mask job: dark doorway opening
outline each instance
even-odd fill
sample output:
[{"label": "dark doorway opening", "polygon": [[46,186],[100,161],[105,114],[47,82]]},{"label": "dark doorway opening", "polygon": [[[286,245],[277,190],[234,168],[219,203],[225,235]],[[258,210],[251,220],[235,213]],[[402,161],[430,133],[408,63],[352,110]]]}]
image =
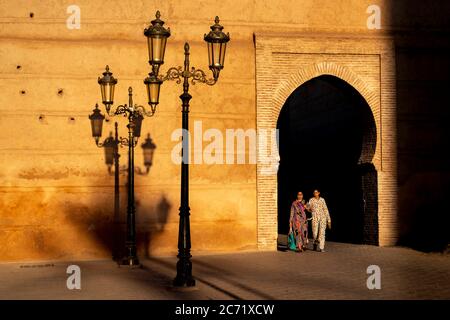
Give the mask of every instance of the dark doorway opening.
[{"label": "dark doorway opening", "polygon": [[278,233],[285,236],[288,232],[290,207],[298,191],[302,191],[307,202],[312,196],[314,188],[319,188],[328,205],[333,225],[332,230],[327,230],[327,240],[352,243],[378,244],[378,233],[377,172],[371,162],[375,151],[376,141],[376,128],[374,118],[369,106],[359,92],[346,82],[332,75],[324,75],[309,80],[295,90],[286,101],[278,117],[280,164],[278,174]]}]

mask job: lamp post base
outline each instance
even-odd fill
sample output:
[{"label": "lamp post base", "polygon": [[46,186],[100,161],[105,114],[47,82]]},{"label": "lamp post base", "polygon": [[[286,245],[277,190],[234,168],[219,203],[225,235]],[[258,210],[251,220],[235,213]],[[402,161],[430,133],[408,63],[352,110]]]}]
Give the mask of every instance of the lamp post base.
[{"label": "lamp post base", "polygon": [[192,263],[190,260],[181,258],[177,263],[177,275],[174,280],[173,283],[174,287],[194,287],[196,282],[192,275]]},{"label": "lamp post base", "polygon": [[133,268],[137,268],[141,267],[141,265],[138,258],[136,257],[124,257],[119,263],[119,267],[122,266],[130,267]]},{"label": "lamp post base", "polygon": [[176,277],[173,282],[173,286],[178,288],[181,287],[195,287],[195,279],[191,278],[193,277],[187,278]]}]

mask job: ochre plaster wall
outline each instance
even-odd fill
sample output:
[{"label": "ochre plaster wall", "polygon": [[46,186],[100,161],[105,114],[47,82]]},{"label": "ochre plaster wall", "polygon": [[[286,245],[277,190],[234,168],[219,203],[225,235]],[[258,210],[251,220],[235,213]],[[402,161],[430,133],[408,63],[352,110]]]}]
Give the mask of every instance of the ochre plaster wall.
[{"label": "ochre plaster wall", "polygon": [[[104,164],[103,150],[96,147],[91,136],[88,115],[100,98],[97,79],[107,63],[119,81],[115,98],[116,103],[126,103],[128,85],[134,88],[136,103],[146,104],[143,80],[148,72],[146,41],[143,31],[158,8],[173,33],[168,42],[163,70],[183,64],[183,42],[188,41],[191,46],[191,65],[207,70],[207,53],[203,38],[216,14],[231,35],[225,67],[216,86],[208,87],[199,84],[191,87],[192,94],[190,124],[202,120],[203,129],[216,128],[224,133],[227,128],[256,129],[256,79],[254,34],[275,32],[293,35],[309,32],[368,34],[388,33],[394,28],[411,28],[414,23],[406,14],[397,16],[393,26],[389,1],[354,0],[254,1],[152,1],[148,0],[76,1],[26,1],[0,0],[0,9],[0,144],[0,261],[107,258],[111,256],[111,227],[114,211],[113,201],[114,179],[108,173]],[[257,201],[256,164],[216,165],[195,164],[190,167],[191,191],[190,198],[193,253],[212,251],[257,250]],[[162,88],[159,109],[153,118],[144,120],[142,134],[149,132],[157,145],[154,163],[149,176],[136,176],[137,211],[140,255],[175,254],[177,245],[180,168],[171,161],[171,151],[176,142],[171,141],[171,133],[181,126],[180,102],[178,97],[182,88],[174,83],[165,83]],[[374,2],[382,9],[382,30],[368,30],[366,8]],[[81,8],[81,30],[69,30],[66,25],[67,7],[73,3]],[[121,175],[121,221],[124,221],[126,200],[125,175]],[[119,118],[120,135],[126,135],[125,122]],[[111,122],[104,127],[104,138],[114,129]],[[135,164],[141,165],[142,154],[138,147]],[[126,164],[126,149],[121,149],[121,163]]]}]

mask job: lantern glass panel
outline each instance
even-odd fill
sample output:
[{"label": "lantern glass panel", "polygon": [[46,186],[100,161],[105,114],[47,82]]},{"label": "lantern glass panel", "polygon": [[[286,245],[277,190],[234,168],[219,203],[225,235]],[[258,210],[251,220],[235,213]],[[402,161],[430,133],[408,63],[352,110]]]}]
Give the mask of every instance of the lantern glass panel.
[{"label": "lantern glass panel", "polygon": [[214,63],[213,62],[212,44],[213,43],[208,42],[207,41],[208,54],[209,66],[213,66]]},{"label": "lantern glass panel", "polygon": [[147,38],[148,42],[149,62],[152,64],[162,64],[164,63],[164,59],[165,49],[167,38],[163,36],[153,36]]},{"label": "lantern glass panel", "polygon": [[226,49],[227,43],[221,43],[220,52],[220,59],[219,59],[221,67],[223,68],[224,66],[224,62]]},{"label": "lantern glass panel", "polygon": [[212,43],[213,63],[212,67],[219,68],[221,68],[220,61],[220,51],[221,43]]},{"label": "lantern glass panel", "polygon": [[115,84],[109,83],[103,83],[100,85],[101,87],[102,100],[104,104],[113,104],[114,96],[114,92]]},{"label": "lantern glass panel", "polygon": [[159,102],[160,87],[161,83],[160,81],[147,81],[146,84],[148,100],[148,102],[151,106],[152,105],[156,106]]}]

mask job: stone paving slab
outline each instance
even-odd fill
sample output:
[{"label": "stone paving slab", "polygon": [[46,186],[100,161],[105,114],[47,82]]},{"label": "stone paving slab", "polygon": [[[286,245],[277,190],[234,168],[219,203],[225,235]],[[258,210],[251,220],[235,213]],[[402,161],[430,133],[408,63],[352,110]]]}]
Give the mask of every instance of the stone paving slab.
[{"label": "stone paving slab", "polygon": [[[197,290],[185,292],[174,291],[171,287],[171,282],[175,275],[176,257],[157,257],[142,259],[143,268],[137,269],[120,268],[112,261],[89,261],[26,263],[14,263],[0,264],[0,299],[156,299],[160,300],[173,299],[329,299],[450,299],[450,254],[427,254],[404,248],[383,248],[372,246],[335,243],[327,243],[327,252],[323,253],[308,251],[301,253],[291,252],[255,252],[203,255],[193,256],[193,273],[197,280]],[[66,267],[76,263],[81,269],[81,290],[68,290],[66,286]],[[381,270],[381,290],[369,290],[365,284],[368,276],[366,272],[368,265],[378,265]]]}]

